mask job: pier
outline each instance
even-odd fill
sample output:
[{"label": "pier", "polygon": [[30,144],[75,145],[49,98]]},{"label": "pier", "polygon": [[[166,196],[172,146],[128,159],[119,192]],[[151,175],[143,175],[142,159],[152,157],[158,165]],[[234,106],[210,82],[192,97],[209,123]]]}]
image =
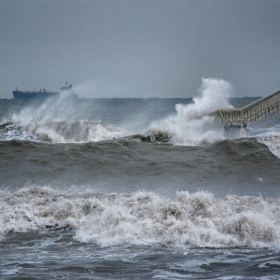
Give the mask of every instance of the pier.
[{"label": "pier", "polygon": [[244,127],[255,122],[259,120],[265,119],[271,116],[280,111],[280,90],[265,97],[259,99],[241,108],[219,109],[211,113],[210,115],[215,117],[219,123],[225,127],[235,126],[236,127]]}]

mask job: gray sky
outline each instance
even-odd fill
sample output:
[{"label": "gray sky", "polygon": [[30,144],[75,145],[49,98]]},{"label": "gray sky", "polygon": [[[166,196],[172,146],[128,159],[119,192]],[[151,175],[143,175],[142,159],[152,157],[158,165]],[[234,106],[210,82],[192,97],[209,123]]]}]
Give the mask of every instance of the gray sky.
[{"label": "gray sky", "polygon": [[84,96],[91,97],[189,97],[197,95],[197,89],[201,84],[201,78],[220,78],[231,82],[235,90],[235,96],[263,96],[280,89],[280,0],[213,0],[209,1],[153,0],[98,0],[86,1],[54,0],[0,0],[0,98],[12,98],[12,91],[17,87],[23,90],[31,90],[42,87],[56,92],[66,80],[82,91]]}]

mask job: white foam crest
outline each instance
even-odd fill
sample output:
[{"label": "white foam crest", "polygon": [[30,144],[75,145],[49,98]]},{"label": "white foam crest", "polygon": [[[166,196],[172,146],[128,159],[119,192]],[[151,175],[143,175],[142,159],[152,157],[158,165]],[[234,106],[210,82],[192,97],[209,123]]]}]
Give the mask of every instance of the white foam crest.
[{"label": "white foam crest", "polygon": [[276,157],[280,159],[280,132],[268,132],[257,136],[257,140],[261,143],[266,145],[269,149],[272,154]]},{"label": "white foam crest", "polygon": [[213,142],[219,139],[224,139],[224,133],[222,129],[218,129],[215,124],[214,118],[209,116],[210,113],[220,108],[232,108],[228,101],[229,95],[232,90],[231,84],[223,80],[207,78],[209,79],[202,79],[202,85],[200,89],[201,95],[200,97],[193,98],[193,103],[187,105],[177,104],[176,107],[177,114],[174,116],[170,116],[163,120],[153,122],[150,127],[150,131],[153,133],[162,132],[168,133],[173,144],[186,145],[198,145],[204,142]]},{"label": "white foam crest", "polygon": [[128,130],[121,127],[118,127],[103,123],[84,120],[74,121],[56,120],[38,119],[34,119],[21,128],[26,131],[30,134],[34,135],[46,141],[49,141],[53,143],[79,143],[103,141],[104,140],[109,140],[127,135],[129,132]]},{"label": "white foam crest", "polygon": [[160,244],[172,246],[184,246],[226,248],[240,246],[246,246],[256,248],[279,248],[280,240],[280,220],[279,199],[264,199],[260,197],[253,197],[247,196],[241,197],[232,195],[225,198],[215,198],[212,193],[198,192],[191,194],[187,192],[179,192],[175,199],[163,198],[151,192],[139,192],[131,194],[119,194],[97,195],[91,194],[66,196],[46,187],[28,187],[13,193],[5,193],[0,199],[0,236],[4,237],[8,232],[17,231],[39,230],[48,226],[71,227],[75,234],[75,238],[82,242],[92,242],[102,246],[109,246],[125,244]]},{"label": "white foam crest", "polygon": [[8,123],[4,129],[0,129],[0,140],[3,141],[7,141],[16,139],[17,140],[26,140],[36,142],[40,142],[40,139],[37,137],[33,135],[32,135],[26,131],[22,130],[17,127],[17,125],[9,124]]},{"label": "white foam crest", "polygon": [[[108,140],[125,136],[130,133],[128,130],[121,127],[118,127],[96,121],[80,120],[78,114],[80,113],[75,111],[75,105],[76,99],[69,97],[68,93],[61,93],[58,97],[48,98],[43,103],[36,107],[34,104],[25,108],[18,113],[13,115],[12,120],[14,129],[11,136],[17,139],[24,140],[40,139],[52,142],[53,143],[83,143],[87,142]],[[74,119],[77,115],[78,120]],[[17,137],[18,134],[21,137]]]}]

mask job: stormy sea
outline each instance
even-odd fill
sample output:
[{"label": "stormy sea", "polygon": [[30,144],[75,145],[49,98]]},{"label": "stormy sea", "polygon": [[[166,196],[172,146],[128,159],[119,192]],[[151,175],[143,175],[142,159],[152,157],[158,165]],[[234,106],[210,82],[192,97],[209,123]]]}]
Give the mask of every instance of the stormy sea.
[{"label": "stormy sea", "polygon": [[240,108],[258,99],[251,97],[236,98],[230,96],[231,88],[227,82],[220,80],[204,79],[199,91],[192,94],[193,98],[133,98],[91,99],[75,98],[63,93],[59,96],[41,100],[0,99],[0,279],[248,279],[280,279],[280,118],[278,114],[241,129],[226,131],[208,114],[219,108]]}]

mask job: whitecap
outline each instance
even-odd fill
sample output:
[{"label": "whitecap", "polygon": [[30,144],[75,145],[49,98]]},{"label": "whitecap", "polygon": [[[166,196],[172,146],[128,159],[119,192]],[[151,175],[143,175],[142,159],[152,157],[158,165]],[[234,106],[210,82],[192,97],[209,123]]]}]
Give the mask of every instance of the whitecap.
[{"label": "whitecap", "polygon": [[34,186],[22,189],[13,193],[7,194],[0,199],[0,236],[4,237],[9,232],[22,232],[32,230],[39,230],[51,227],[69,228],[73,230],[75,239],[81,242],[94,243],[104,247],[126,244],[142,244],[146,245],[161,244],[166,246],[185,247],[197,247],[228,248],[244,246],[251,248],[279,248],[280,240],[280,220],[279,199],[264,199],[260,197],[231,195],[224,198],[216,198],[213,194],[201,191],[196,193],[178,192],[176,198],[172,199],[161,197],[152,192],[138,192],[130,194],[85,194],[65,195],[47,187],[38,187]]}]

